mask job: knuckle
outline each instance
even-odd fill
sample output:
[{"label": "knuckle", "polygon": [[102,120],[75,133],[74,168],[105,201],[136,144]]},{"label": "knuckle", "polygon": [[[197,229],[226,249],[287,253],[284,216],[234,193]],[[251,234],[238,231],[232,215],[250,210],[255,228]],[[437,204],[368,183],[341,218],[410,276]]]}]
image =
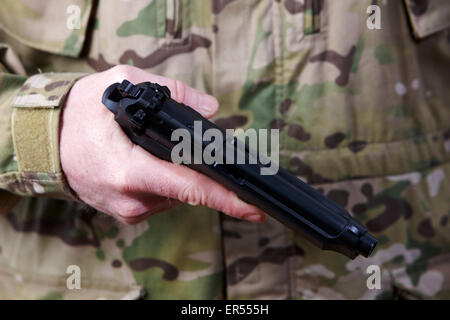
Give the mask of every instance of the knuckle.
[{"label": "knuckle", "polygon": [[174,80],[174,84],[173,84],[175,91],[175,96],[177,100],[181,102],[185,101],[187,87],[182,81],[178,80]]},{"label": "knuckle", "polygon": [[235,204],[235,201],[233,201],[233,193],[230,191],[228,191],[228,194],[223,198],[227,201],[222,201],[220,204],[220,210],[225,213],[232,216],[237,218],[241,218],[242,214],[239,209]]},{"label": "knuckle", "polygon": [[127,65],[120,64],[115,66],[110,69],[113,74],[117,82],[124,80],[122,79],[129,79],[133,71],[131,66]]},{"label": "knuckle", "polygon": [[110,71],[118,74],[122,74],[127,72],[128,68],[128,66],[123,64],[118,64],[120,65],[117,65],[111,68]]},{"label": "knuckle", "polygon": [[113,204],[113,211],[114,215],[118,216],[121,220],[127,221],[133,220],[138,216],[142,214],[146,211],[138,202],[131,200],[123,199],[118,201]]},{"label": "knuckle", "polygon": [[109,179],[110,179],[110,183],[116,191],[120,194],[129,194],[132,192],[133,188],[132,183],[128,180],[130,180],[130,175],[125,171],[127,170],[117,170],[117,171],[113,173],[108,175]]},{"label": "knuckle", "polygon": [[190,183],[187,184],[179,190],[177,198],[181,201],[189,204],[195,206],[201,205],[205,205],[206,203],[206,198],[201,188],[198,184],[197,179],[193,179]]}]

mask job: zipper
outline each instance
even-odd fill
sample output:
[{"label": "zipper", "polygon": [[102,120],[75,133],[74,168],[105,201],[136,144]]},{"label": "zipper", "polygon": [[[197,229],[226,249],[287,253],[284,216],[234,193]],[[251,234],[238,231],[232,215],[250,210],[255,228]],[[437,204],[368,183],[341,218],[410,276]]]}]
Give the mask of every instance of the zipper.
[{"label": "zipper", "polygon": [[166,8],[166,38],[171,39],[180,39],[182,36],[182,0],[165,0]]},{"label": "zipper", "polygon": [[323,7],[323,0],[305,0],[304,9],[304,35],[308,35],[320,32],[321,18],[321,11]]}]

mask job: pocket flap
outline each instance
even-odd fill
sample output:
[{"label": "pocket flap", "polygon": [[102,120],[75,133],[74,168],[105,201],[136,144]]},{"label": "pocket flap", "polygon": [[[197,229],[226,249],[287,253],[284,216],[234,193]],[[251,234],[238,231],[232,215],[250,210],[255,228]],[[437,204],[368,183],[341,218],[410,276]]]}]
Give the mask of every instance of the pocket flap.
[{"label": "pocket flap", "polygon": [[1,5],[0,14],[0,27],[7,33],[21,42],[31,47],[52,53],[57,54],[75,57],[79,55],[82,49],[85,38],[85,34],[92,6],[92,0],[50,0],[44,1],[22,0],[4,0]]},{"label": "pocket flap", "polygon": [[415,37],[420,39],[450,27],[450,1],[446,0],[405,0],[406,7],[413,31]]}]

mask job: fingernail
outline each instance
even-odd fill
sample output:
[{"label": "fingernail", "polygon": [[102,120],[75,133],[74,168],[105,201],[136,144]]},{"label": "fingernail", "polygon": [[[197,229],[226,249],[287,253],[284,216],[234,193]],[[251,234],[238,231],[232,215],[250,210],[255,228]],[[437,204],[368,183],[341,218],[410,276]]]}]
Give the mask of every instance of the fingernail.
[{"label": "fingernail", "polygon": [[253,222],[263,222],[265,219],[265,215],[257,214],[251,214],[247,216],[245,216],[246,221],[247,220]]}]

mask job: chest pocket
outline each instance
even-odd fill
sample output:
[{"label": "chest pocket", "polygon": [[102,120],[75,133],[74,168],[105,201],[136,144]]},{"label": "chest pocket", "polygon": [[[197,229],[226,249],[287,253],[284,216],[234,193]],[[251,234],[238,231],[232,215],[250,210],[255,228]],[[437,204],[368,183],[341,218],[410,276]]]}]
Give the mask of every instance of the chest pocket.
[{"label": "chest pocket", "polygon": [[96,13],[97,22],[94,32],[91,56],[102,55],[102,58],[110,64],[130,64],[145,69],[151,69],[163,63],[170,55],[191,51],[194,46],[208,45],[206,36],[211,29],[211,1],[185,0],[139,0],[129,1],[117,0],[109,1],[100,1]]},{"label": "chest pocket", "polygon": [[[116,6],[111,7],[111,1],[101,1],[98,15],[100,23],[104,20],[109,20],[117,37],[123,38],[135,36],[145,36],[150,39],[158,40],[159,45],[183,41],[183,39],[189,39],[193,28],[202,28],[205,14],[208,9],[209,3],[203,1],[189,0],[143,0],[132,1],[115,0]],[[195,14],[195,19],[191,18]],[[118,7],[120,10],[115,11]],[[111,19],[115,17],[118,19]]]},{"label": "chest pocket", "polygon": [[450,1],[446,0],[404,0],[410,22],[414,36],[418,39],[426,37],[450,27]]},{"label": "chest pocket", "polygon": [[3,0],[0,9],[0,28],[10,35],[28,46],[51,53],[74,57],[79,55],[83,47],[85,39],[85,35],[92,6],[92,1],[88,0],[53,0],[41,1],[23,0],[19,1],[15,0]]}]

